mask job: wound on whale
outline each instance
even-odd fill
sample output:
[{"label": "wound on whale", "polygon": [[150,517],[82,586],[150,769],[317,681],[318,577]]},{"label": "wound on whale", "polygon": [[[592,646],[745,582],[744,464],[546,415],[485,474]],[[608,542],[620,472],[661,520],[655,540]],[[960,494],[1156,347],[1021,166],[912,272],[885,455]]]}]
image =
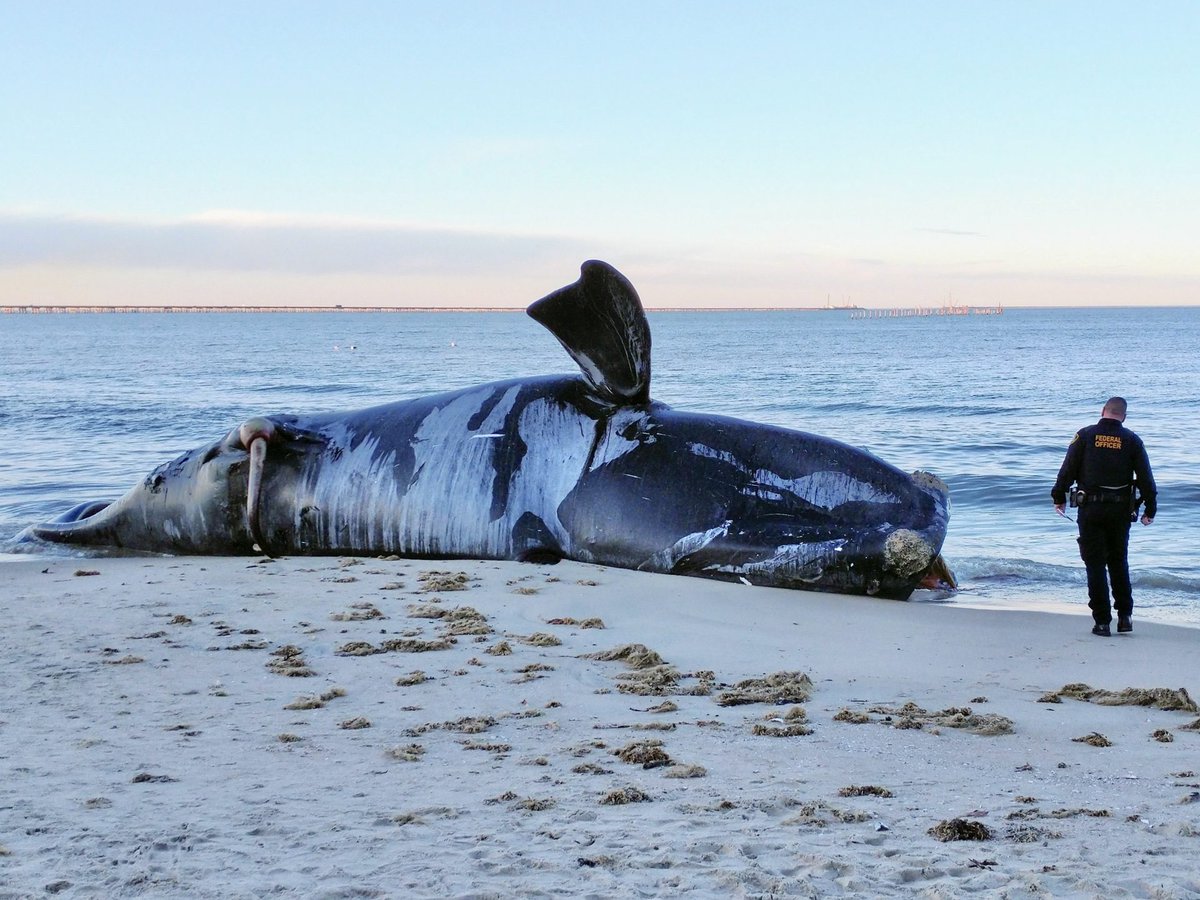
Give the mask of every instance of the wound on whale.
[{"label": "wound on whale", "polygon": [[675,409],[651,399],[651,334],[641,302],[630,281],[605,262],[586,261],[577,281],[531,304],[528,314],[555,335],[581,373],[512,379],[346,413],[278,414],[250,419],[216,441],[165,463],[113,503],[84,502],[53,521],[26,529],[24,539],[97,548],[184,554],[392,554],[420,558],[481,558],[555,562],[562,558],[650,572],[696,576],[769,586],[906,598],[921,584],[953,582],[940,554],[949,518],[948,489],[933,474],[903,472],[870,454],[832,439],[785,428]]}]

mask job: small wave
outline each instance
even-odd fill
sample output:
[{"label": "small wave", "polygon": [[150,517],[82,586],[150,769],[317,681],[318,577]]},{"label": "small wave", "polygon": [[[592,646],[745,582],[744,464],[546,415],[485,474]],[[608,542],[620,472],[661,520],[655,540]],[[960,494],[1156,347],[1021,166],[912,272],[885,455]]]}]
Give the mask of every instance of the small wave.
[{"label": "small wave", "polygon": [[257,387],[255,391],[268,394],[316,395],[327,394],[349,394],[354,395],[368,393],[368,388],[362,384],[348,383],[330,383],[298,384],[285,384],[263,385]]},{"label": "small wave", "polygon": [[[980,586],[1001,584],[1061,586],[1068,585],[1086,587],[1086,572],[1082,566],[1064,566],[1020,558],[978,557],[963,557],[952,560],[952,567],[960,583],[967,585],[975,584]],[[1142,591],[1200,597],[1200,578],[1186,576],[1155,568],[1138,568],[1131,572],[1131,583],[1135,593]]]},{"label": "small wave", "polygon": [[1086,583],[1085,574],[1081,568],[1039,562],[1023,558],[981,557],[963,557],[952,560],[952,567],[960,582],[1015,583],[1025,583],[1038,582],[1058,585]]}]

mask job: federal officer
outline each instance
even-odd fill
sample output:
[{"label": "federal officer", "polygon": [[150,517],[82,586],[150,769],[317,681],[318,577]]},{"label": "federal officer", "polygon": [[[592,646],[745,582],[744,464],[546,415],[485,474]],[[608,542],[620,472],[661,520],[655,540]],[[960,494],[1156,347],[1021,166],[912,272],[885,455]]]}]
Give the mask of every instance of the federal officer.
[{"label": "federal officer", "polygon": [[1073,438],[1051,493],[1056,511],[1062,516],[1071,485],[1077,485],[1072,497],[1078,505],[1079,550],[1086,567],[1090,610],[1094,619],[1093,635],[1109,637],[1112,614],[1109,596],[1109,578],[1118,619],[1118,633],[1132,632],[1132,598],[1127,557],[1130,526],[1137,516],[1137,493],[1146,506],[1140,521],[1145,527],[1152,523],[1157,511],[1156,488],[1147,454],[1141,438],[1123,426],[1127,411],[1127,401],[1120,397],[1112,397],[1105,403],[1098,423],[1081,429]]}]

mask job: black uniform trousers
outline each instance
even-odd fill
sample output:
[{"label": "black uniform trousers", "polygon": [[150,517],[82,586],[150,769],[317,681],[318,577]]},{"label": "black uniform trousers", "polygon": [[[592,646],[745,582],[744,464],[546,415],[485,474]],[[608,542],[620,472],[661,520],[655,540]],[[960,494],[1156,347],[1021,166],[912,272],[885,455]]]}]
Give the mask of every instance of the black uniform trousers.
[{"label": "black uniform trousers", "polygon": [[[1130,616],[1132,612],[1132,596],[1128,566],[1128,545],[1131,522],[1128,502],[1089,502],[1079,507],[1078,518],[1080,554],[1086,567],[1090,610],[1096,623],[1107,624],[1112,620],[1112,605],[1119,616]],[[1111,579],[1112,603],[1110,607],[1109,588]]]}]

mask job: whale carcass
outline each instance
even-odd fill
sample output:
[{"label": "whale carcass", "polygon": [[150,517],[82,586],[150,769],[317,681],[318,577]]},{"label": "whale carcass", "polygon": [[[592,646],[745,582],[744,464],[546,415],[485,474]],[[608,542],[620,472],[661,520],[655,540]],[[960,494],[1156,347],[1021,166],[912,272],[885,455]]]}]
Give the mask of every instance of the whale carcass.
[{"label": "whale carcass", "polygon": [[587,261],[578,281],[532,304],[527,312],[556,336],[582,373],[508,380],[342,414],[272,415],[250,419],[219,440],[166,462],[114,503],[84,503],[54,521],[28,529],[32,539],[95,547],[182,554],[387,554],[431,558],[483,558],[554,562],[562,558],[652,572],[710,577],[762,585],[906,598],[924,579],[949,576],[939,556],[949,517],[948,490],[933,474],[907,474],[862,450],[818,435],[726,417],[680,411],[650,399],[651,336],[641,303],[630,281],[604,262]]}]

